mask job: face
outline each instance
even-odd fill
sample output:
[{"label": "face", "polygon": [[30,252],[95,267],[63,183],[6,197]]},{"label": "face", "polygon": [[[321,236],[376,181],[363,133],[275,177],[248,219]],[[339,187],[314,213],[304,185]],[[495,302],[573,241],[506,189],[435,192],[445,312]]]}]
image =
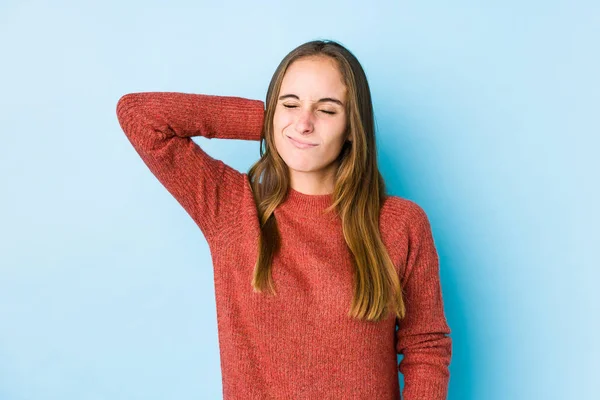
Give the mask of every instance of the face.
[{"label": "face", "polygon": [[322,182],[333,177],[337,167],[334,163],[347,137],[346,130],[346,86],[334,60],[326,57],[311,57],[296,60],[288,68],[282,81],[273,121],[275,145],[279,154],[288,166],[292,181],[318,180]]}]

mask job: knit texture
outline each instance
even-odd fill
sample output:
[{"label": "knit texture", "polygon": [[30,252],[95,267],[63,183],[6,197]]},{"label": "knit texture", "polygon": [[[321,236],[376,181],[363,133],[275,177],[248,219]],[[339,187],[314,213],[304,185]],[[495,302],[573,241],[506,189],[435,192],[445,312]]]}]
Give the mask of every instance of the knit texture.
[{"label": "knit texture", "polygon": [[[347,316],[352,300],[352,273],[351,254],[345,242],[339,217],[321,212],[332,203],[331,195],[309,195],[290,189],[286,200],[274,211],[281,237],[281,248],[273,260],[273,278],[278,292],[276,296],[254,292],[250,284],[258,250],[259,221],[247,175],[212,157],[190,138],[199,135],[209,138],[260,140],[264,115],[263,101],[238,97],[170,92],[128,93],[119,99],[116,110],[119,123],[130,142],[148,168],[194,220],[207,240],[213,261],[223,396],[224,400],[243,399],[370,399],[441,400],[447,398],[452,344],[443,306],[438,257],[428,217],[422,208],[413,201],[396,196],[388,196],[382,206],[379,225],[382,238],[400,277],[408,316],[399,321],[390,311],[387,318],[376,323],[353,319]],[[397,371],[403,374],[405,383],[401,398]],[[396,354],[404,354],[399,364]]]}]

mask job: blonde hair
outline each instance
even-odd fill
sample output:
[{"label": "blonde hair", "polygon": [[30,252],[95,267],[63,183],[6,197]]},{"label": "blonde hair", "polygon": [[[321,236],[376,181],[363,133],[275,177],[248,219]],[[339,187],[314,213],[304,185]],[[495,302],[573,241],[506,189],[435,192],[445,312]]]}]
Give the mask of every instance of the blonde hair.
[{"label": "blonde hair", "polygon": [[254,196],[260,223],[260,231],[257,260],[254,268],[252,286],[256,292],[262,292],[267,288],[272,295],[276,293],[272,276],[272,261],[281,244],[274,211],[286,198],[289,188],[288,167],[276,151],[273,128],[273,118],[282,81],[288,67],[295,61],[303,57],[322,56],[335,60],[347,89],[346,113],[348,134],[353,141],[345,141],[338,158],[339,166],[336,172],[332,204],[326,211],[335,210],[341,218],[344,238],[353,256],[353,299],[348,315],[353,318],[376,321],[386,318],[391,309],[399,318],[403,318],[406,312],[399,277],[381,238],[379,227],[380,209],[387,194],[384,182],[377,165],[374,119],[370,90],[364,70],[355,56],[341,44],[330,40],[316,40],[302,44],[285,56],[275,71],[268,88],[265,105],[265,116],[260,151],[260,159],[248,170],[248,177]]}]

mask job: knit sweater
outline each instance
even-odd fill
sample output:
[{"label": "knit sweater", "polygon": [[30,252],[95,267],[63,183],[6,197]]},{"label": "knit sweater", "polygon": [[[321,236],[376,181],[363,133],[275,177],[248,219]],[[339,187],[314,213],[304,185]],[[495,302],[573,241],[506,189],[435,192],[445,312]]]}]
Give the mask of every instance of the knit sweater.
[{"label": "knit sweater", "polygon": [[[127,93],[118,100],[116,111],[120,126],[144,163],[196,223],[207,241],[213,262],[223,399],[370,399],[441,400],[447,398],[452,344],[443,306],[438,257],[428,217],[422,208],[413,201],[397,196],[388,196],[382,205],[379,226],[383,241],[399,274],[407,310],[407,316],[399,321],[392,312],[379,322],[351,319],[347,314],[351,306],[353,270],[350,252],[345,242],[340,217],[320,213],[333,202],[331,195],[309,195],[290,188],[285,201],[274,211],[281,240],[281,249],[274,257],[272,274],[277,292],[276,296],[252,291],[251,281],[258,252],[259,219],[247,175],[206,153],[191,137],[200,135],[207,138],[260,140],[264,115],[263,101],[238,97],[170,92]],[[404,389],[401,397],[398,370],[404,375]],[[397,354],[404,354],[399,364]]]}]

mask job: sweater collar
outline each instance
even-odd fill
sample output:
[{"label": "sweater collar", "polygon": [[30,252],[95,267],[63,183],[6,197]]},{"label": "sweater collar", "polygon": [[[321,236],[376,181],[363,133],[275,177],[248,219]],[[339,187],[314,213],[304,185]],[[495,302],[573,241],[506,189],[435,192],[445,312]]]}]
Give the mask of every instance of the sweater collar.
[{"label": "sweater collar", "polygon": [[284,201],[277,207],[279,208],[287,213],[306,218],[335,218],[335,210],[328,213],[324,213],[325,209],[330,206],[333,202],[332,194],[315,195],[305,194],[293,189],[294,188],[289,187],[287,196]]}]

